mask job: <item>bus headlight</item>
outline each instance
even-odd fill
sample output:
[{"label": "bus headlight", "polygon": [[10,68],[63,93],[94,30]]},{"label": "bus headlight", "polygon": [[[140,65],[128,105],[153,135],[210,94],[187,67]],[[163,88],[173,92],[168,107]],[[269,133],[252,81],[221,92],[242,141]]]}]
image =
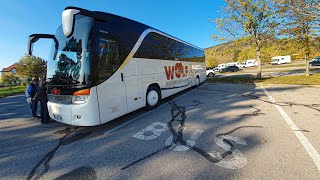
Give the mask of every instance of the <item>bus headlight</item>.
[{"label": "bus headlight", "polygon": [[86,103],[90,94],[90,89],[82,89],[84,90],[80,90],[73,93],[72,103],[75,104],[81,104]]},{"label": "bus headlight", "polygon": [[78,96],[73,96],[72,101],[73,104],[82,104],[87,102],[88,98],[88,96],[86,95],[80,95]]}]

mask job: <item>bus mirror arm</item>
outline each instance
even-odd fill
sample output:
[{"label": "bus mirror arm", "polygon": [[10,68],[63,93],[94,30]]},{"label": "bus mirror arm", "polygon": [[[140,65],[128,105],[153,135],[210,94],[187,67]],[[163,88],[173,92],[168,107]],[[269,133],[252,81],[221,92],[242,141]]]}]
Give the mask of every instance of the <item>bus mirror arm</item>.
[{"label": "bus mirror arm", "polygon": [[124,81],[124,77],[122,72],[121,74],[121,78],[122,82]]},{"label": "bus mirror arm", "polygon": [[28,53],[31,57],[32,56],[33,46],[34,43],[38,41],[38,40],[43,38],[44,39],[53,39],[55,43],[55,46],[54,59],[56,59],[56,56],[58,51],[59,45],[58,41],[54,35],[48,34],[33,34],[29,36],[28,43]]}]

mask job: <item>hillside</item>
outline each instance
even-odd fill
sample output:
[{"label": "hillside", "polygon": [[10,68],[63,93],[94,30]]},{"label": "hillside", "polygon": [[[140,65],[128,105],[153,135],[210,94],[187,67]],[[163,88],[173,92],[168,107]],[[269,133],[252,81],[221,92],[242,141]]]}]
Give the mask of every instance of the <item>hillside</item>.
[{"label": "hillside", "polygon": [[[248,41],[243,40],[239,40],[236,42],[232,42],[226,43],[211,47],[205,49],[205,53],[207,61],[207,67],[214,67],[221,63],[234,62],[241,62],[248,59],[256,59],[255,47],[251,45]],[[266,63],[271,62],[271,58],[275,56],[291,55],[292,60],[304,59],[304,55],[303,48],[296,44],[294,39],[281,39],[273,38],[272,40],[264,41],[262,45],[261,51],[262,61]],[[314,40],[311,50],[310,57],[320,56],[320,49],[319,40]]]}]

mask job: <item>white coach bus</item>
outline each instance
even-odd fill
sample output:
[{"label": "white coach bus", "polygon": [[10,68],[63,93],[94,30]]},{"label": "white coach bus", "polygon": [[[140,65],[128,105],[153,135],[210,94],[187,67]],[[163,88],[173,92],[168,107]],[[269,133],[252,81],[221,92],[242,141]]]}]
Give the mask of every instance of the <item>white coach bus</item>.
[{"label": "white coach bus", "polygon": [[28,52],[31,56],[34,42],[42,38],[54,39],[47,65],[48,97],[48,108],[50,117],[57,121],[76,126],[93,126],[105,123],[123,115],[143,107],[150,109],[156,108],[159,104],[160,100],[190,87],[198,85],[206,79],[204,50],[173,37],[151,27],[132,20],[107,13],[87,10],[74,7],[67,7],[62,14],[62,24],[57,30],[55,35],[45,34],[34,34],[29,36]]}]

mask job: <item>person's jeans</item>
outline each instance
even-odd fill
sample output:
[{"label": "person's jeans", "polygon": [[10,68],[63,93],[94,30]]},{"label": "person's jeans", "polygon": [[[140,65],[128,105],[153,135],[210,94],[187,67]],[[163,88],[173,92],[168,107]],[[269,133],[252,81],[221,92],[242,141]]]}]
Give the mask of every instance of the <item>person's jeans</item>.
[{"label": "person's jeans", "polygon": [[47,100],[40,100],[40,108],[41,106],[40,110],[41,122],[44,123],[48,123],[50,121],[49,112],[48,114]]},{"label": "person's jeans", "polygon": [[32,117],[37,117],[37,112],[36,114],[37,110],[37,101],[32,100],[31,98],[27,98],[27,102],[29,106],[31,114],[32,114]]}]

